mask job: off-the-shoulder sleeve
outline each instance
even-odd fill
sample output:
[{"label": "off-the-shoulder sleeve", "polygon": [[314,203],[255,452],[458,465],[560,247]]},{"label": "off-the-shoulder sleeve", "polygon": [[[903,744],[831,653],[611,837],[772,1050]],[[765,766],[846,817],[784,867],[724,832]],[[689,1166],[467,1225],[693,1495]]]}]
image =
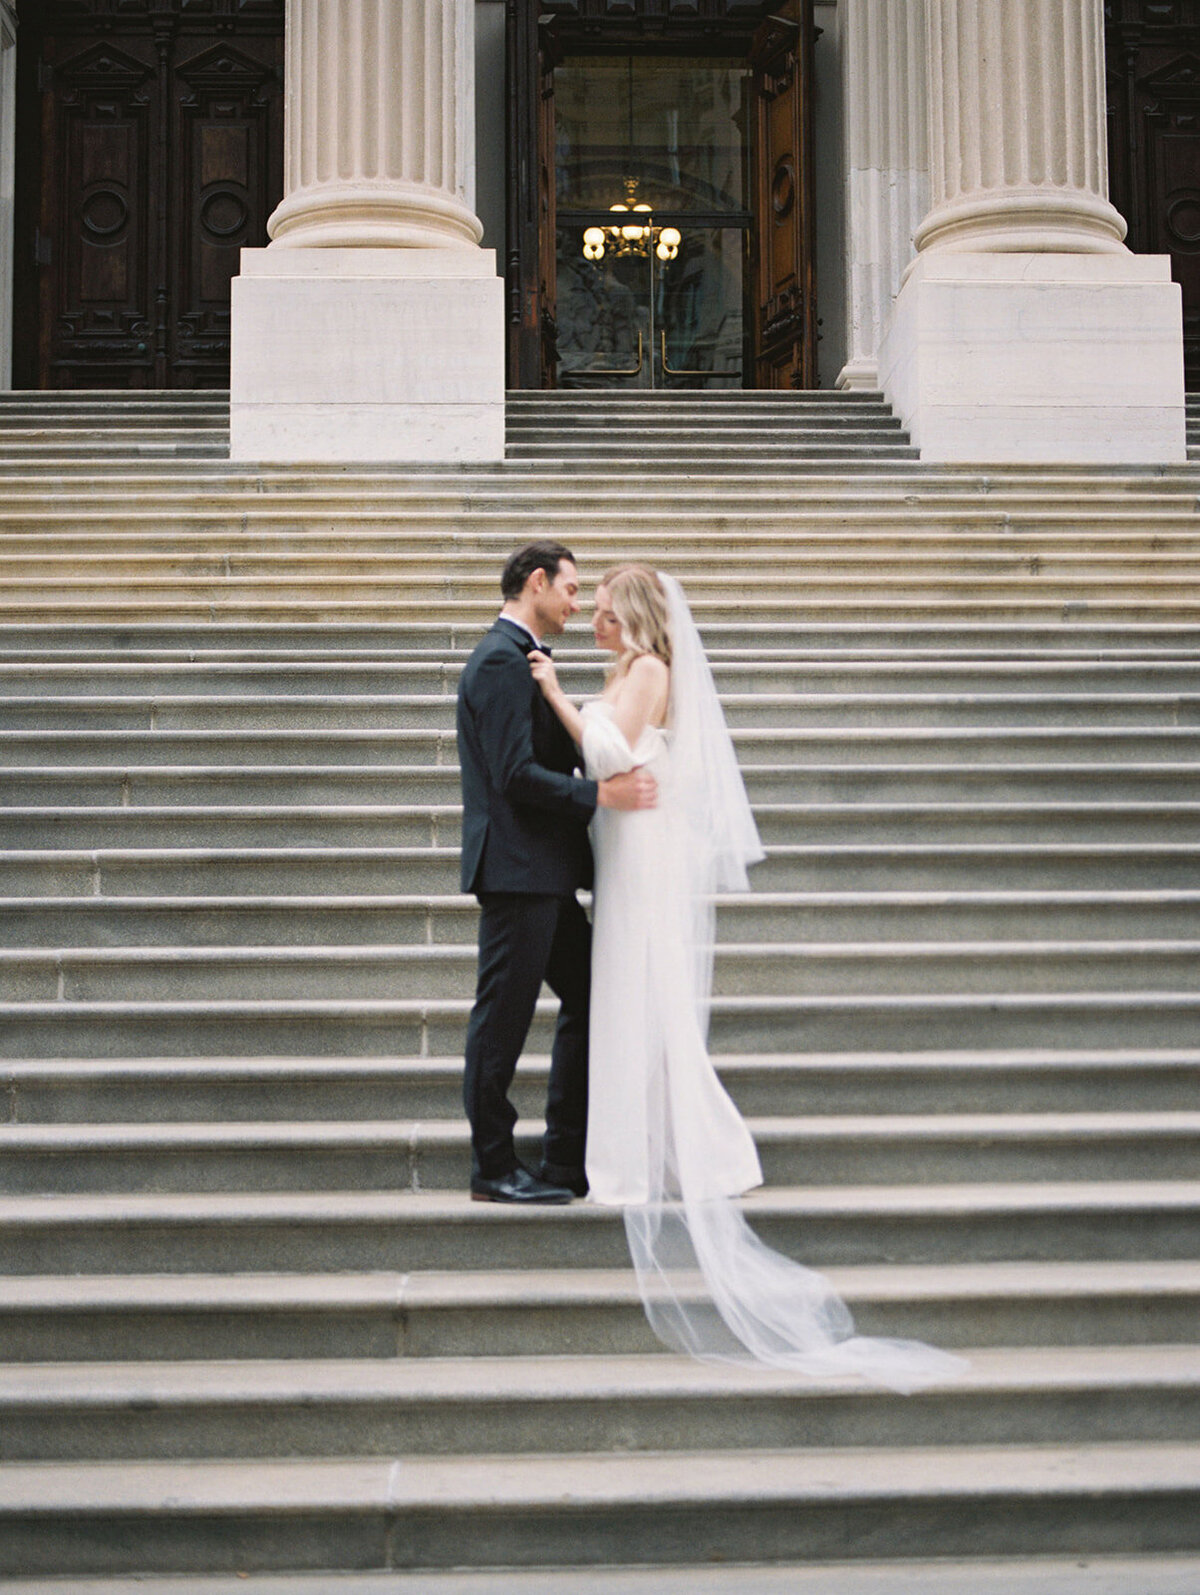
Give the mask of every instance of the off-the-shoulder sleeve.
[{"label": "off-the-shoulder sleeve", "polygon": [[603,780],[634,768],[635,758],[625,737],[607,713],[599,705],[585,705],[582,714],[583,733],[582,738],[582,749],[588,774],[593,780]]}]

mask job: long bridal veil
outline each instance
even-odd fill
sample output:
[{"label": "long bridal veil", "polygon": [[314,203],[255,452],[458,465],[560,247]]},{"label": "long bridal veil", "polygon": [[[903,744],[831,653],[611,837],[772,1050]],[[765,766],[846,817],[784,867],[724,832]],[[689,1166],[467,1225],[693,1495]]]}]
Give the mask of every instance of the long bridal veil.
[{"label": "long bridal veil", "polygon": [[[652,1140],[648,1201],[623,1210],[628,1241],[648,1320],[670,1348],[704,1359],[756,1363],[815,1376],[852,1374],[904,1393],[945,1378],[964,1367],[962,1360],[918,1343],[856,1336],[850,1311],[822,1275],[767,1247],[747,1224],[735,1197],[713,1196],[708,1164],[720,1158],[720,1147],[707,1147],[668,1064],[652,1084],[661,1131]],[[669,850],[676,866],[670,890],[683,900],[664,907],[664,926],[683,938],[690,956],[680,961],[695,1011],[694,1043],[702,1049],[707,1035],[712,981],[716,892],[748,889],[747,866],[764,856],[706,655],[679,582],[659,572],[667,593],[672,635],[669,773],[660,797],[678,844]],[[663,1036],[668,1053],[675,1042]]]}]

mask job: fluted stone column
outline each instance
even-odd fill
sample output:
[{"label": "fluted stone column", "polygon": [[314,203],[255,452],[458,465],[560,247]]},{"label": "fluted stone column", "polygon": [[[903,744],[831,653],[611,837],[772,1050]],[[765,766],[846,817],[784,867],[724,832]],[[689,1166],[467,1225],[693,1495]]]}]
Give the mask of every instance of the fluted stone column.
[{"label": "fluted stone column", "polygon": [[847,361],[835,384],[842,389],[874,389],[878,384],[878,355],[883,329],[905,269],[914,256],[913,230],[929,208],[929,189],[925,78],[926,61],[924,0],[841,0],[839,11],[842,52],[843,111],[846,143],[846,241]]},{"label": "fluted stone column", "polygon": [[931,209],[914,233],[917,250],[1121,253],[1127,225],[1108,199],[1102,0],[925,0],[929,59],[928,103]]},{"label": "fluted stone column", "polygon": [[275,244],[296,247],[435,247],[478,244],[483,230],[473,212],[474,136],[474,18],[471,0],[290,0],[287,20],[285,194],[267,228]]},{"label": "fluted stone column", "polygon": [[244,251],[232,294],[231,453],[234,459],[480,462],[504,458],[503,298],[494,252],[479,249],[482,227],[474,213],[474,0],[287,0],[285,91],[285,196],[269,221],[270,247]]},{"label": "fluted stone column", "polygon": [[931,208],[915,230],[916,250],[880,348],[880,381],[925,458],[946,461],[1181,463],[1185,458],[1181,303],[1167,257],[1134,256],[1124,248],[1125,223],[1107,199],[1102,0],[924,0],[928,47],[928,117]]}]

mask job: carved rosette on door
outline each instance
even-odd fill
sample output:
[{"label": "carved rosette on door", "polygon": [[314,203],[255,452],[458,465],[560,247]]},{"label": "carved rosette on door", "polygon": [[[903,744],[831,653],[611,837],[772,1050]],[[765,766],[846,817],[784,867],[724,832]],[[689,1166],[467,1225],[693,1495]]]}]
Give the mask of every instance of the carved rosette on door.
[{"label": "carved rosette on door", "polygon": [[282,192],[282,82],[283,0],[210,0],[202,7],[175,0],[131,4],[126,0],[50,0],[30,22],[39,64],[40,189],[27,213],[37,218],[29,255],[36,258],[37,347],[17,350],[25,381],[48,387],[213,387],[229,381],[229,281],[237,272],[240,247],[266,244],[266,220]]}]

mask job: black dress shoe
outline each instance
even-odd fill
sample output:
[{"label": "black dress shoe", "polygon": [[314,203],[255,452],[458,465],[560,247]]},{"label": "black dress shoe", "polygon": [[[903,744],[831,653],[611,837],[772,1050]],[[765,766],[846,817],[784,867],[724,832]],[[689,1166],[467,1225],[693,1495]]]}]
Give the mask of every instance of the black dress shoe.
[{"label": "black dress shoe", "polygon": [[531,1174],[522,1166],[499,1178],[491,1180],[476,1176],[471,1179],[470,1192],[471,1200],[519,1204],[564,1204],[572,1201],[573,1193],[568,1187],[551,1184]]},{"label": "black dress shoe", "polygon": [[544,1161],[537,1172],[537,1177],[544,1182],[552,1185],[567,1188],[575,1197],[584,1198],[588,1193],[589,1185],[584,1168],[557,1164]]}]

